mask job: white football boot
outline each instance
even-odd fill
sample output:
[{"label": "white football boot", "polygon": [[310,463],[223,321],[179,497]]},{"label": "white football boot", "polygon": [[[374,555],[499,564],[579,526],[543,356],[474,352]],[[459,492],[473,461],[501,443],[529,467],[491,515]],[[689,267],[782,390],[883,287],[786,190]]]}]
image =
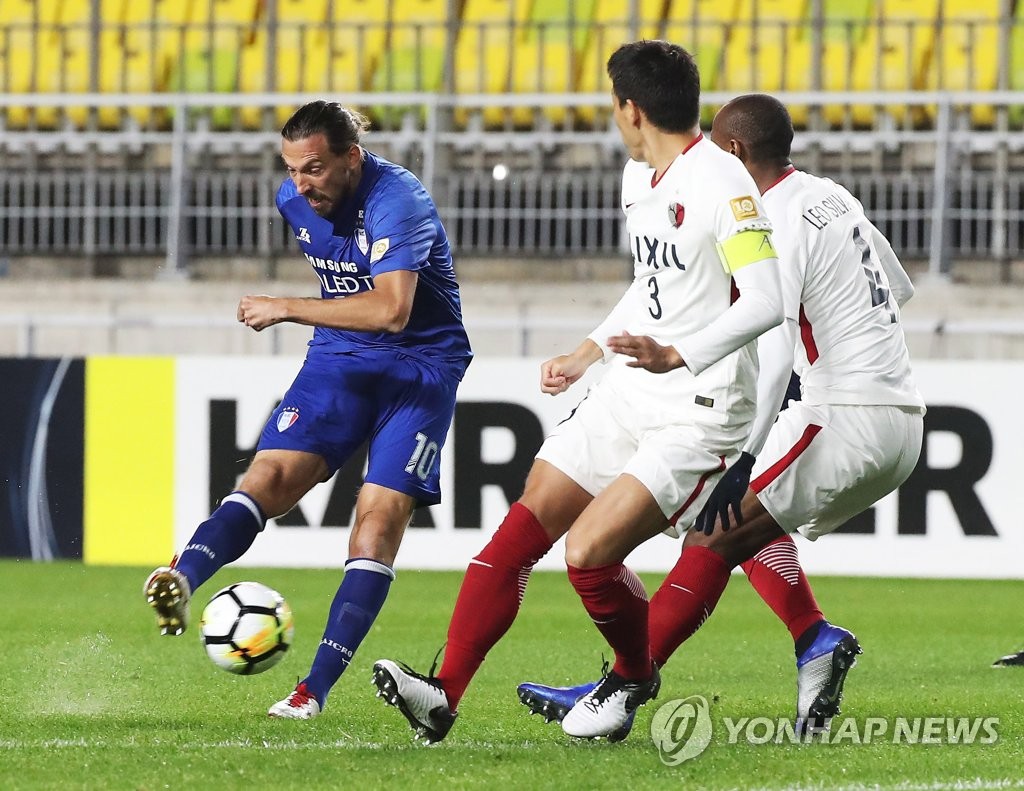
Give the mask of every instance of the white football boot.
[{"label": "white football boot", "polygon": [[316,718],[321,712],[321,708],[317,700],[308,689],[304,682],[298,684],[294,691],[283,700],[276,703],[268,709],[268,716],[285,719],[302,719],[306,720]]},{"label": "white football boot", "polygon": [[863,652],[856,637],[846,629],[824,622],[812,643],[797,660],[797,709],[795,729],[798,734],[828,732],[833,717],[840,713],[839,707],[847,674],[856,663],[856,656]]},{"label": "white football boot", "polygon": [[602,679],[592,691],[579,699],[562,720],[562,729],[567,735],[583,738],[609,737],[621,733],[625,725],[631,722],[637,708],[657,696],[661,681],[657,665],[653,664],[652,674],[647,680],[629,681],[612,671]]},{"label": "white football boot", "polygon": [[384,698],[385,702],[398,708],[406,718],[418,738],[422,738],[427,745],[443,740],[454,723],[457,714],[451,711],[446,694],[437,679],[417,673],[407,666],[402,666],[390,660],[377,660],[373,667],[373,682],[378,688],[377,696]]}]

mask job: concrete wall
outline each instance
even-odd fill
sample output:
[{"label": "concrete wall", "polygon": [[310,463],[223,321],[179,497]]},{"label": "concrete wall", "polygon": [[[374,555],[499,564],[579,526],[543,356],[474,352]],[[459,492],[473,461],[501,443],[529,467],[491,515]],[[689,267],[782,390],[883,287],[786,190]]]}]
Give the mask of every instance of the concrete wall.
[{"label": "concrete wall", "polygon": [[[252,262],[203,262],[196,270],[217,278],[188,280],[167,277],[158,262],[141,263],[117,278],[67,278],[52,264],[12,269],[0,282],[0,356],[18,356],[28,349],[38,356],[105,354],[161,355],[166,354],[302,354],[311,329],[287,324],[256,333],[234,322],[238,297],[248,293],[315,297],[318,286],[303,261],[280,267],[278,279],[266,279],[263,264]],[[546,356],[570,350],[616,303],[627,282],[626,264],[619,259],[607,261],[472,261],[459,264],[465,317],[477,354],[488,356],[519,354]],[[917,359],[1024,359],[1024,287],[994,284],[994,271],[984,278],[974,269],[976,283],[933,280],[918,267],[910,266],[918,292],[902,313],[912,353]],[[957,273],[956,281],[970,280]]]}]

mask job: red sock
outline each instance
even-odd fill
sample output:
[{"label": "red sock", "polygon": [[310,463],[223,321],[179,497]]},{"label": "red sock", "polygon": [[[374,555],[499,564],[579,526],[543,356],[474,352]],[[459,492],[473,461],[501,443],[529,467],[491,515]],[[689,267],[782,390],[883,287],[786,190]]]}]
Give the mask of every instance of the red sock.
[{"label": "red sock", "polygon": [[449,627],[443,662],[437,677],[445,690],[451,709],[455,710],[468,685],[488,652],[505,633],[514,621],[524,594],[529,575],[534,565],[552,546],[551,540],[533,514],[518,502],[513,504],[501,526],[481,552],[470,563],[461,586]]},{"label": "red sock", "polygon": [[638,576],[620,563],[585,569],[568,565],[569,580],[580,596],[588,613],[615,653],[616,660],[613,670],[625,679],[647,679],[651,673],[651,661],[648,637],[648,603],[646,593]]},{"label": "red sock", "polygon": [[649,620],[651,653],[654,660],[662,667],[678,646],[696,632],[715,608],[729,580],[730,569],[720,555],[703,546],[684,547],[681,556],[651,600]]},{"label": "red sock", "polygon": [[797,547],[788,534],[773,541],[761,550],[752,558],[741,565],[755,590],[787,627],[795,642],[805,630],[825,618],[818,606],[808,581],[799,563]]}]

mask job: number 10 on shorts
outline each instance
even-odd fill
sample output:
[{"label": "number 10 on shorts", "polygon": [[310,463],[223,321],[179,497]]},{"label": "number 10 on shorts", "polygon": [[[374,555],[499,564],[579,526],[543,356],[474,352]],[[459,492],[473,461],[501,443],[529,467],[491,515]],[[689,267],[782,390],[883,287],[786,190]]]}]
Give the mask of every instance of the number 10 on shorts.
[{"label": "number 10 on shorts", "polygon": [[426,480],[437,458],[438,452],[438,444],[430,439],[420,431],[416,435],[416,446],[405,467],[405,472],[410,473],[414,471],[420,480]]}]

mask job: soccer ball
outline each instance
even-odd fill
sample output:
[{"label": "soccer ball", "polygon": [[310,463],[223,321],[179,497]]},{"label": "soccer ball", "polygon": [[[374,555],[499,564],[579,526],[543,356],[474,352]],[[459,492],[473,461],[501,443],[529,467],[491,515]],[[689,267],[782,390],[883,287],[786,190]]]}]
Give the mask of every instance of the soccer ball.
[{"label": "soccer ball", "polygon": [[290,646],[294,632],[293,613],[282,596],[271,588],[256,582],[238,582],[222,589],[213,596],[203,612],[200,623],[200,636],[209,657],[218,667],[233,673],[247,675],[263,672],[278,663]]}]

